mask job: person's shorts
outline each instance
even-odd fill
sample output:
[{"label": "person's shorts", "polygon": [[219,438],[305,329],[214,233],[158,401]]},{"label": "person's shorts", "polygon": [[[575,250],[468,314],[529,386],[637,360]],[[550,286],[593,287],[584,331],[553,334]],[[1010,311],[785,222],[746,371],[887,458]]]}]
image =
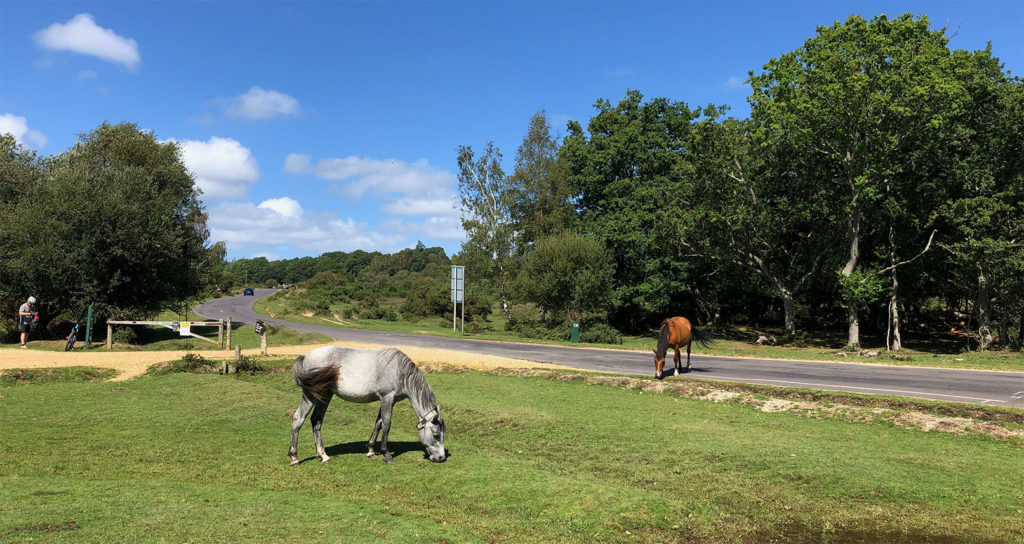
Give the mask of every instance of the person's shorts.
[{"label": "person's shorts", "polygon": [[32,323],[22,323],[21,326],[21,331],[22,333],[26,333],[30,332],[31,324]]}]

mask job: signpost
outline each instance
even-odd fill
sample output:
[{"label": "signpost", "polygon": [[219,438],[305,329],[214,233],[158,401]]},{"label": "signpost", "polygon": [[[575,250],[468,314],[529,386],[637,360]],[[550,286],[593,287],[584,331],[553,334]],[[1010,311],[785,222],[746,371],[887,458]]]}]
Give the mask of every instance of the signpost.
[{"label": "signpost", "polygon": [[457,310],[460,304],[462,305],[462,333],[464,333],[464,315],[465,293],[465,267],[461,266],[453,265],[451,279],[451,300],[453,304],[453,331],[456,331],[456,320]]},{"label": "signpost", "polygon": [[264,322],[260,320],[256,320],[255,330],[256,334],[260,336],[261,340],[261,355],[267,355],[266,332],[266,326]]}]

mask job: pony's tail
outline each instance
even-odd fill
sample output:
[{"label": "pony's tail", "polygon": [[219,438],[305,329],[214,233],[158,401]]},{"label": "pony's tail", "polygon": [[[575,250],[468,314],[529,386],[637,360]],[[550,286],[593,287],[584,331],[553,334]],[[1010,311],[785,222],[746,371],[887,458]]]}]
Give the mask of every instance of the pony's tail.
[{"label": "pony's tail", "polygon": [[699,330],[696,328],[692,328],[691,333],[692,341],[695,342],[702,347],[708,347],[714,340],[713,336],[711,332],[706,330]]},{"label": "pony's tail", "polygon": [[307,394],[321,402],[325,402],[330,397],[338,378],[338,365],[332,364],[327,366],[310,369],[305,368],[304,356],[299,355],[293,367],[293,372],[296,384]]}]

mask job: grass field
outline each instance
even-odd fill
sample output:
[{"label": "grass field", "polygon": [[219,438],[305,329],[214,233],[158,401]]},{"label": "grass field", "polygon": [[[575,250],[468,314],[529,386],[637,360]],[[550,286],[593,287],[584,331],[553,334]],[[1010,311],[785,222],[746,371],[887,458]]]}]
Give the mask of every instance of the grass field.
[{"label": "grass field", "polygon": [[[752,342],[763,332],[744,328],[730,327],[716,331],[716,340],[709,348],[695,347],[694,353],[724,356],[850,362],[867,362],[879,364],[987,370],[1024,371],[1024,353],[1007,351],[970,351],[967,340],[953,337],[945,338],[918,338],[909,333],[905,334],[904,349],[897,355],[886,353],[884,339],[862,334],[863,346],[878,353],[876,357],[860,357],[857,352],[847,352],[842,349],[845,339],[844,335],[809,334],[797,344],[770,346],[757,346]],[[438,318],[390,321],[379,319],[357,319],[298,314],[289,310],[290,299],[301,296],[300,289],[279,292],[255,302],[254,310],[263,315],[308,324],[448,337],[469,337],[477,339],[570,345],[569,341],[555,342],[525,338],[505,330],[505,319],[501,312],[493,312],[484,330],[453,331],[451,322]],[[649,335],[624,336],[622,344],[576,344],[581,346],[650,351],[656,345],[656,334],[652,331]],[[332,307],[333,312],[341,311],[339,307]]]},{"label": "grass field", "polygon": [[394,464],[365,458],[365,446],[378,406],[333,402],[324,422],[324,442],[333,461],[325,465],[314,460],[311,432],[302,429],[298,467],[288,467],[289,412],[300,398],[289,371],[243,376],[175,373],[110,384],[87,372],[70,373],[61,381],[0,387],[0,542],[716,542],[1024,542],[1024,440],[910,430],[895,425],[766,412],[744,403],[696,400],[668,392],[591,384],[571,376],[527,377],[453,370],[427,374],[448,425],[449,462],[430,464],[416,440],[415,417],[407,401],[397,405],[391,436]]}]

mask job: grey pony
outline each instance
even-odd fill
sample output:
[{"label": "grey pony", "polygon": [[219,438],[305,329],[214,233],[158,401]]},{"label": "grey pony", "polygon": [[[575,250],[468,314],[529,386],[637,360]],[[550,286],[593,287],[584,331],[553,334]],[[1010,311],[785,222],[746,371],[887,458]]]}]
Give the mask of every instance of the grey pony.
[{"label": "grey pony", "polygon": [[394,348],[378,350],[324,346],[298,357],[293,367],[296,384],[302,388],[303,398],[293,416],[289,454],[292,466],[300,463],[297,456],[298,432],[312,410],[311,422],[317,454],[324,464],[330,460],[322,444],[321,428],[326,410],[334,395],[351,402],[367,403],[379,400],[381,404],[374,428],[368,443],[368,457],[376,456],[375,443],[378,433],[382,431],[381,448],[386,463],[394,461],[387,445],[393,407],[395,403],[408,398],[418,418],[419,441],[426,447],[427,455],[432,462],[444,462],[447,458],[444,442],[445,425],[433,392],[418,368],[403,352]]}]

